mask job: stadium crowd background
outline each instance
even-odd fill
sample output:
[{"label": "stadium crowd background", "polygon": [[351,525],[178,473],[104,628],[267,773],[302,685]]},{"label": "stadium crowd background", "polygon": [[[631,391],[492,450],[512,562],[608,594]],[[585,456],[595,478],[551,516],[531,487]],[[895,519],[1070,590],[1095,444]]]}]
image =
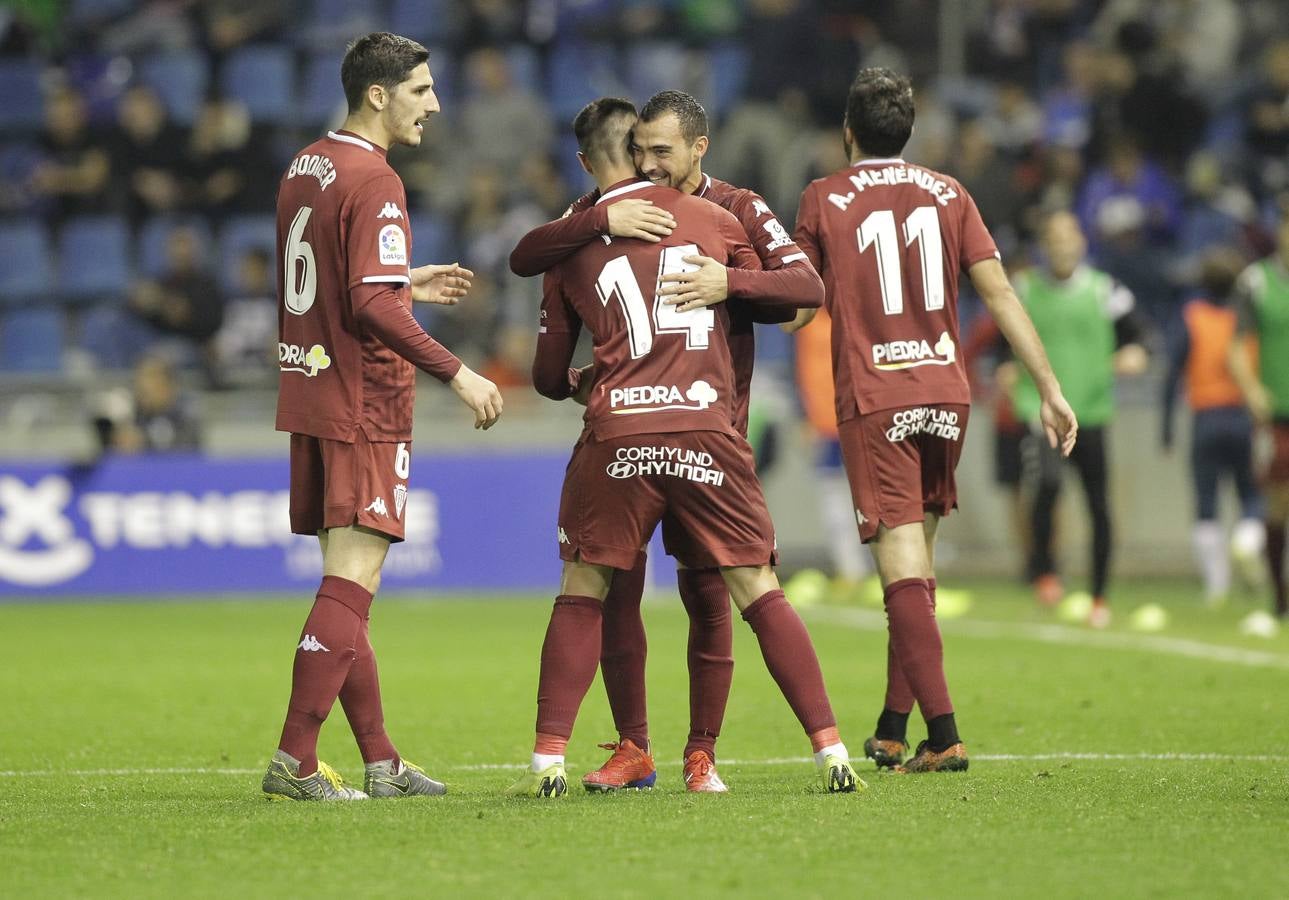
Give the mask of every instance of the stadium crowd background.
[{"label": "stadium crowd background", "polygon": [[[1202,255],[1216,246],[1234,247],[1249,261],[1272,250],[1275,223],[1289,212],[1289,14],[1282,0],[748,0],[208,0],[28,0],[0,9],[0,415],[6,455],[76,451],[44,436],[96,431],[102,444],[119,450],[200,447],[203,427],[250,420],[269,437],[276,368],[272,196],[289,154],[344,113],[337,69],[346,41],[369,30],[388,29],[427,43],[443,111],[428,127],[423,148],[390,154],[408,189],[417,263],[459,260],[477,273],[469,301],[449,311],[417,310],[433,334],[507,391],[508,417],[541,408],[526,384],[540,284],[509,275],[506,256],[526,230],[557,215],[590,184],[577,166],[567,123],[587,99],[611,93],[642,101],[661,88],[687,89],[705,103],[714,124],[705,171],[762,192],[787,225],[806,182],[845,164],[838,128],[847,85],[859,66],[886,66],[914,76],[918,122],[904,158],[956,176],[971,190],[1010,267],[1032,261],[1036,225],[1045,210],[1075,209],[1089,238],[1094,262],[1133,289],[1158,349],[1196,286]],[[768,396],[792,397],[791,340],[764,328],[759,343]],[[129,429],[131,404],[159,410],[160,428]],[[1135,389],[1138,409],[1154,410],[1158,393],[1150,380]],[[987,447],[983,416],[974,441]]]}]

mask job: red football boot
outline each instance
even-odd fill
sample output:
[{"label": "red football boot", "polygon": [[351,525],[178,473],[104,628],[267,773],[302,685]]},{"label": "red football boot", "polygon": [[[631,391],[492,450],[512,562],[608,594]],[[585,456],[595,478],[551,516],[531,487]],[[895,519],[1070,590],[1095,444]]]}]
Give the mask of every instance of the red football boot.
[{"label": "red football boot", "polygon": [[602,767],[583,776],[583,784],[588,792],[610,792],[622,789],[651,789],[656,779],[656,770],[651,754],[641,749],[627,738],[618,743],[611,742],[597,745],[614,753]]}]

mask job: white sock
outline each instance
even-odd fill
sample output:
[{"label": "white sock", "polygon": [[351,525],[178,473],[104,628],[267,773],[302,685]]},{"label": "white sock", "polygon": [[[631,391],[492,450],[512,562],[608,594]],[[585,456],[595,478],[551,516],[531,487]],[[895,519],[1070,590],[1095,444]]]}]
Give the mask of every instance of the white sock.
[{"label": "white sock", "polygon": [[1200,520],[1195,523],[1193,530],[1193,539],[1196,556],[1202,575],[1206,597],[1211,598],[1221,597],[1228,592],[1230,585],[1230,568],[1226,543],[1221,524],[1214,520]]},{"label": "white sock", "polygon": [[534,752],[531,759],[530,770],[534,773],[539,773],[553,765],[564,766],[565,758],[563,754],[541,754]]},{"label": "white sock", "polygon": [[1245,518],[1240,520],[1234,525],[1231,541],[1232,551],[1238,556],[1244,558],[1255,558],[1261,555],[1265,547],[1266,538],[1264,523],[1259,519]]},{"label": "white sock", "polygon": [[826,757],[831,756],[838,756],[849,762],[849,755],[844,743],[839,743],[825,747],[814,754],[814,758],[818,766],[823,767]]}]

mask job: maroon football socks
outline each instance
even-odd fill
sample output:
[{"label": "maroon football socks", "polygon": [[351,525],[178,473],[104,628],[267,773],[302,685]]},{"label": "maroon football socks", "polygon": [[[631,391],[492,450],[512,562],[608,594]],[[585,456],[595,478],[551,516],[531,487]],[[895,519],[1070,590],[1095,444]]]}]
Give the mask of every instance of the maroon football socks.
[{"label": "maroon football socks", "polygon": [[952,708],[943,667],[943,645],[934,614],[932,597],[928,581],[923,579],[905,579],[888,584],[884,593],[891,645],[929,729],[932,748],[938,751],[957,741],[953,725]]},{"label": "maroon football socks", "polygon": [[788,602],[782,590],[776,589],[763,595],[743,610],[742,616],[756,634],[766,666],[808,735],[836,725],[815,651],[803,622]]},{"label": "maroon football socks", "polygon": [[641,554],[634,569],[615,571],[603,608],[602,641],[600,667],[609,703],[620,740],[630,740],[640,748],[649,748],[645,681],[646,637],[640,610],[645,580],[646,558]]},{"label": "maroon football socks", "polygon": [[[915,697],[895,651],[895,642],[888,636],[887,671],[887,688],[884,707],[875,730],[875,737],[880,739],[906,741],[907,721],[915,703]],[[931,598],[931,607],[934,612],[936,583],[935,579],[928,579],[927,583]]]},{"label": "maroon football socks", "polygon": [[279,748],[300,761],[298,776],[310,775],[317,770],[316,746],[320,729],[335,702],[357,654],[356,648],[373,596],[357,583],[333,576],[324,576],[297,647],[293,669],[291,696]]},{"label": "maroon football socks", "polygon": [[732,625],[728,592],[723,576],[718,568],[682,569],[678,571],[679,593],[690,619],[688,651],[688,665],[690,678],[690,731],[683,758],[687,759],[696,750],[703,750],[715,761],[715,743],[720,731],[731,685],[734,662],[732,655]]},{"label": "maroon football socks", "polygon": [[599,665],[601,645],[602,605],[599,600],[588,596],[559,595],[555,601],[542,649],[538,691],[538,706],[536,728],[538,734],[568,738],[571,734],[580,705],[592,683]]},{"label": "maroon football socks", "polygon": [[377,666],[369,635],[369,618],[363,620],[357,640],[356,655],[339,693],[339,699],[361,753],[364,763],[398,759],[398,754],[385,729]]}]

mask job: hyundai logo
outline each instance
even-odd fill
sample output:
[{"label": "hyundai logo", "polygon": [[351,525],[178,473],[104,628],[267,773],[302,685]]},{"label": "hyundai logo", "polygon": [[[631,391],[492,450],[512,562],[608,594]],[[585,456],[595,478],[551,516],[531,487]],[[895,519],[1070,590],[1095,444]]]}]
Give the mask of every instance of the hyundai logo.
[{"label": "hyundai logo", "polygon": [[606,470],[607,474],[616,479],[624,479],[632,477],[637,474],[637,466],[635,463],[623,461],[615,461],[608,466]]}]

